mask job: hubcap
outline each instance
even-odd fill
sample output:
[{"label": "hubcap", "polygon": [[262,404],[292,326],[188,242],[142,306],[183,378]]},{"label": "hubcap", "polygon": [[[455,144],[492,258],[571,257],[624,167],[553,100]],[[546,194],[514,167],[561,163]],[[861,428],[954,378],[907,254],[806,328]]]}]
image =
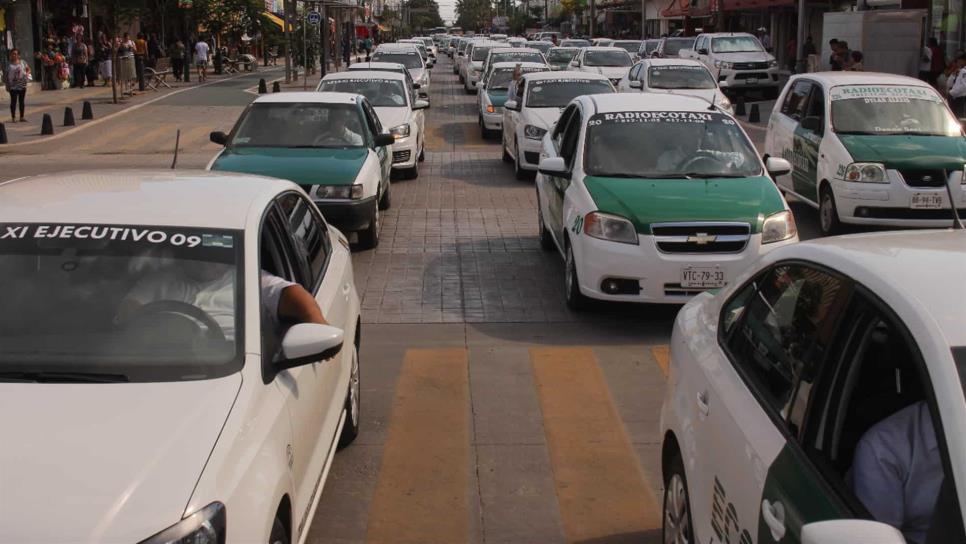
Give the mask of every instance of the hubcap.
[{"label": "hubcap", "polygon": [[350,377],[350,386],[349,390],[350,400],[350,415],[353,427],[357,427],[359,422],[360,394],[359,363],[358,362],[358,352],[354,351],[353,353]]},{"label": "hubcap", "polygon": [[669,482],[664,503],[664,544],[689,544],[691,532],[686,491],[683,480],[679,474],[673,474]]},{"label": "hubcap", "polygon": [[823,194],[820,207],[820,217],[822,229],[827,232],[831,228],[832,222],[832,213],[833,215],[831,197],[827,192]]}]

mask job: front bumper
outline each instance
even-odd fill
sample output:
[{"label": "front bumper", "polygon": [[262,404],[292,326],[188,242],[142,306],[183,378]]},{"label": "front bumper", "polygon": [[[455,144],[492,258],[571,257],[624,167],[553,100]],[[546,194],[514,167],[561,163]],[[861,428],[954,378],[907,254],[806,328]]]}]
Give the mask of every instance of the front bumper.
[{"label": "front bumper", "polygon": [[481,112],[484,127],[488,130],[502,130],[503,111],[503,107],[494,107],[494,113]]},{"label": "front bumper", "polygon": [[745,88],[754,88],[775,87],[779,87],[779,69],[775,67],[764,69],[739,70],[731,69],[718,69],[718,83],[720,87],[736,89]]},{"label": "front bumper", "polygon": [[468,70],[466,80],[468,88],[473,89],[477,89],[479,81],[479,72],[469,71]]},{"label": "front bumper", "polygon": [[539,159],[542,148],[542,140],[536,140],[524,137],[517,139],[517,160],[521,169],[532,171],[536,171],[538,167]]},{"label": "front bumper", "polygon": [[357,200],[313,200],[327,221],[343,232],[358,231],[363,230],[369,226],[375,216],[377,201],[377,197],[374,196]]},{"label": "front bumper", "polygon": [[[841,222],[852,224],[919,228],[950,227],[953,217],[946,187],[911,187],[903,181],[900,174],[894,170],[887,170],[888,184],[849,182],[842,180],[833,180],[832,185],[837,211]],[[942,201],[940,208],[928,209],[913,209],[911,205],[914,194],[929,194],[938,196]],[[966,217],[966,186],[959,184],[953,194],[957,201],[956,206],[961,217]]]},{"label": "front bumper", "polygon": [[[573,238],[578,278],[581,292],[588,297],[600,300],[647,303],[682,304],[709,288],[681,287],[682,270],[688,266],[701,267],[719,267],[724,273],[725,285],[731,282],[762,255],[782,246],[797,242],[797,238],[762,246],[760,233],[751,235],[743,250],[735,253],[666,253],[659,250],[654,237],[650,235],[639,235],[639,245],[633,245],[606,241],[584,235]],[[601,287],[602,281],[610,278],[637,281],[640,289],[638,294],[606,294]]]},{"label": "front bumper", "polygon": [[392,163],[392,169],[406,169],[411,168],[416,164],[418,156],[418,148],[417,137],[414,135],[398,140],[391,146],[391,150],[393,158]]}]

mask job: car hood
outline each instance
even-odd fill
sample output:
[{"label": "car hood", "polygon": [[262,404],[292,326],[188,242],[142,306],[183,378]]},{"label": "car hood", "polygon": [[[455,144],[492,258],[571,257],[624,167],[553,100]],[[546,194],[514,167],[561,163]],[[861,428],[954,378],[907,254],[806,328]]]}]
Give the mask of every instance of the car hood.
[{"label": "car hood", "polygon": [[237,172],[261,175],[290,180],[301,185],[346,185],[354,182],[368,154],[368,148],[307,148],[303,149],[274,147],[238,147],[226,149],[211,166],[212,170]]},{"label": "car hood", "polygon": [[714,60],[718,60],[728,62],[769,62],[775,58],[772,55],[766,52],[735,52],[733,53],[713,53]]},{"label": "car hood", "polygon": [[1,452],[3,507],[0,517],[0,542],[35,543],[66,542],[138,542],[179,521],[229,413],[242,381],[238,373],[220,379],[162,383],[78,384],[0,383],[0,428],[4,429]]},{"label": "car hood", "polygon": [[709,102],[709,104],[716,99],[716,95],[722,94],[714,89],[667,89],[649,88],[647,92],[669,94],[698,97]]},{"label": "car hood", "polygon": [[628,73],[631,67],[608,67],[586,66],[584,71],[602,75],[611,79],[617,79],[621,78]]},{"label": "car hood", "polygon": [[419,83],[425,72],[425,70],[421,68],[415,68],[409,70],[411,78],[417,83]]},{"label": "car hood", "polygon": [[838,134],[839,139],[852,157],[855,162],[880,162],[890,169],[946,169],[952,171],[962,170],[966,157],[966,139],[960,137],[900,135],[856,135]]},{"label": "car hood", "polygon": [[491,104],[496,107],[503,107],[508,98],[508,89],[495,89],[487,91],[487,97],[490,103]]},{"label": "car hood", "polygon": [[548,129],[554,125],[559,119],[562,112],[562,108],[550,107],[545,108],[528,108],[526,111],[526,123]]},{"label": "car hood", "polygon": [[384,131],[387,131],[392,128],[410,122],[410,111],[408,107],[374,107]]},{"label": "car hood", "polygon": [[666,180],[610,178],[589,176],[584,179],[584,183],[600,211],[619,215],[631,220],[640,234],[650,234],[650,224],[655,223],[677,221],[737,221],[750,223],[753,232],[760,232],[764,217],[784,209],[784,203],[774,183],[766,176],[746,178],[704,179],[674,179]]}]

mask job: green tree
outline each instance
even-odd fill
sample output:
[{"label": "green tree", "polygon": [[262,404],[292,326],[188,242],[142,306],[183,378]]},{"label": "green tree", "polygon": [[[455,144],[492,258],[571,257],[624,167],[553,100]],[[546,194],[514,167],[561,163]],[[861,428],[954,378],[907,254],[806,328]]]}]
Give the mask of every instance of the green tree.
[{"label": "green tree", "polygon": [[461,27],[465,30],[479,31],[490,26],[492,20],[493,8],[489,0],[457,0],[456,5],[457,18],[456,25]]},{"label": "green tree", "polygon": [[193,0],[192,16],[197,24],[211,34],[227,37],[234,40],[238,40],[247,32],[253,34],[255,28],[262,26],[261,21],[264,4],[263,0]]},{"label": "green tree", "polygon": [[440,15],[438,4],[433,0],[410,0],[404,4],[403,9],[408,10],[409,16],[409,30],[415,32],[436,27],[443,26],[443,21]]}]

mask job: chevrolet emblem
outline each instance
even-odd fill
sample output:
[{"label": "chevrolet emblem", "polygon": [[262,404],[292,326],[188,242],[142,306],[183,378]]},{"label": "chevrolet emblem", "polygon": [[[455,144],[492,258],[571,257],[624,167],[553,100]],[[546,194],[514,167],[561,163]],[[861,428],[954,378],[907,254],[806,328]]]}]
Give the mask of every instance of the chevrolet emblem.
[{"label": "chevrolet emblem", "polygon": [[705,245],[716,241],[717,237],[716,235],[710,235],[706,233],[698,233],[695,235],[687,237],[687,242],[696,244],[701,245]]}]

